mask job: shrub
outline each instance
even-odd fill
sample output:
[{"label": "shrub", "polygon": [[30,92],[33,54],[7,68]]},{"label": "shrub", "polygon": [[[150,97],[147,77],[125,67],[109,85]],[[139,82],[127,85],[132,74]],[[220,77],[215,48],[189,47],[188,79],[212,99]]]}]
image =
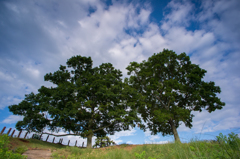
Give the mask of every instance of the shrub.
[{"label": "shrub", "polygon": [[6,135],[0,135],[0,159],[25,159],[28,157],[26,156],[22,156],[22,155],[18,153],[14,153],[10,150],[8,150],[9,138],[9,136],[5,134]]},{"label": "shrub", "polygon": [[[135,153],[135,157],[138,159],[145,159],[146,152],[144,150],[141,154],[137,153]],[[148,159],[155,159],[157,158],[148,157]]]},{"label": "shrub", "polygon": [[33,137],[31,138],[41,140],[41,136],[38,134],[33,134]]},{"label": "shrub", "polygon": [[28,148],[27,147],[23,145],[24,146],[17,147],[14,152],[17,153],[22,154],[28,150]]},{"label": "shrub", "polygon": [[111,145],[115,145],[115,141],[114,143],[111,139],[110,141],[110,138],[106,136],[104,137],[97,137],[96,142],[95,140],[95,145],[92,146],[95,147],[99,147],[97,146],[102,147],[107,147]]},{"label": "shrub", "polygon": [[237,134],[236,134],[232,132],[230,134],[229,133],[227,138],[227,136],[222,134],[223,133],[218,134],[220,135],[216,137],[218,142],[219,143],[222,150],[222,154],[220,155],[225,156],[226,156],[226,155],[230,157],[231,158],[240,158],[240,139]]}]

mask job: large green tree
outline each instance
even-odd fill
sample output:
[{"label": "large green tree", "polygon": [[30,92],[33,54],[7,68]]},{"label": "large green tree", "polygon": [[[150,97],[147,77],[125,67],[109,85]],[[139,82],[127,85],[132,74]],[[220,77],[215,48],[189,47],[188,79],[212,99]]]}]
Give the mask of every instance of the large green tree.
[{"label": "large green tree", "polygon": [[[60,128],[61,128],[69,132],[68,134],[58,135],[54,136],[79,135],[87,138],[87,147],[92,148],[92,136],[102,137],[107,135],[105,134],[114,134],[115,131],[128,130],[130,126],[134,127],[136,122],[140,122],[135,109],[136,100],[135,97],[136,92],[126,84],[123,83],[121,78],[122,74],[121,71],[114,68],[111,63],[104,63],[97,67],[92,68],[92,61],[90,57],[74,56],[67,61],[68,70],[66,66],[60,65],[59,70],[53,73],[49,73],[45,75],[45,81],[51,82],[56,86],[48,88],[43,86],[39,89],[37,94],[31,93],[26,96],[24,100],[17,105],[13,105],[9,106],[9,110],[15,114],[24,116],[23,121],[17,122],[16,127],[19,130],[24,130],[38,132],[42,132],[46,127],[53,132],[58,132]],[[50,134],[45,132],[44,134]]]},{"label": "large green tree", "polygon": [[[129,77],[128,83],[142,94],[142,99],[145,103],[145,105],[140,106],[138,110],[150,131],[154,134],[161,132],[163,136],[166,135],[174,135],[175,141],[180,141],[180,139],[177,130],[181,122],[185,123],[186,127],[192,128],[192,118],[195,116],[190,112],[195,111],[202,111],[202,109],[206,109],[209,113],[217,109],[221,109],[225,105],[216,95],[216,93],[220,93],[221,91],[219,86],[215,86],[215,82],[204,82],[203,79],[207,71],[200,68],[197,64],[192,64],[189,57],[184,52],[178,55],[172,51],[165,49],[161,52],[153,55],[146,61],[139,63],[135,62],[131,62],[127,68]],[[146,130],[146,126],[141,128]]]}]

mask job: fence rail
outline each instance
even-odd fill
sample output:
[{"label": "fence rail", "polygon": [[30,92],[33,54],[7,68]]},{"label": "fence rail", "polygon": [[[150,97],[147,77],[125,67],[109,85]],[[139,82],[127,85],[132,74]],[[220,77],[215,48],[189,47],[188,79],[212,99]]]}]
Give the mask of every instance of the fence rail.
[{"label": "fence rail", "polygon": [[[63,138],[61,138],[60,137],[59,142],[55,143],[54,140],[55,142],[55,137],[53,137],[53,139],[51,143],[64,145],[63,142]],[[40,135],[40,140],[44,141],[45,142],[48,142],[48,139],[50,135],[48,135],[45,141],[43,139],[42,136],[43,134]],[[17,136],[17,138],[20,138],[21,133],[22,135],[22,130],[20,130]],[[4,127],[3,128],[0,134],[3,135],[1,134],[5,134],[4,132],[6,128],[6,126]],[[9,129],[6,134],[9,136],[10,132],[11,132],[12,128],[9,128]],[[10,136],[13,137],[15,133],[15,130],[13,130]],[[28,134],[28,132],[26,132],[24,136],[24,138],[25,140]],[[68,144],[64,146],[69,146],[70,142],[70,140],[68,140]],[[81,146],[78,146],[79,147],[84,147],[84,141]],[[33,138],[35,134],[34,132],[31,138]],[[75,144],[76,147],[77,145],[77,141],[76,139]]]}]

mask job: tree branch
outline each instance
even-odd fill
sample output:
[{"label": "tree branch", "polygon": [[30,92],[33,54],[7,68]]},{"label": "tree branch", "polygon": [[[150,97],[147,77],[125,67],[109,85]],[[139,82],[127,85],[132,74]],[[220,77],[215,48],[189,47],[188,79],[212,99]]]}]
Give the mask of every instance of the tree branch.
[{"label": "tree branch", "polygon": [[42,132],[42,134],[46,134],[56,136],[68,136],[69,135],[80,136],[80,134],[67,134],[57,135],[50,133],[46,133]]},{"label": "tree branch", "polygon": [[101,130],[110,126],[114,124],[114,122],[106,126],[100,128],[93,131],[93,133],[97,131]]},{"label": "tree branch", "polygon": [[[152,93],[151,94],[157,98],[165,108],[167,111],[168,109],[168,107],[162,102],[161,98]],[[161,91],[160,95],[162,93]]]}]

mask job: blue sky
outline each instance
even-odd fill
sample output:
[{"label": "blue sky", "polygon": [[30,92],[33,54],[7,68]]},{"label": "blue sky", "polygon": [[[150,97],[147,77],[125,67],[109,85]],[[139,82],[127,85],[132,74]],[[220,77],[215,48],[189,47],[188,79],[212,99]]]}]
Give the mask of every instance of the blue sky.
[{"label": "blue sky", "polygon": [[[240,71],[240,17],[240,0],[166,0],[161,1],[155,0],[123,1],[109,0],[76,0],[68,1],[62,0],[42,1],[34,0],[30,1],[0,0],[0,129],[5,126],[14,128],[17,121],[22,120],[22,116],[14,116],[8,109],[8,105],[17,104],[24,99],[24,95],[32,92],[37,93],[38,88],[43,85],[52,86],[50,82],[45,82],[43,77],[47,73],[57,71],[60,65],[66,65],[66,60],[75,55],[92,56],[94,67],[106,62],[112,63],[115,68],[120,69],[123,73],[124,77],[128,77],[126,68],[129,63],[133,61],[141,62],[156,53],[161,52],[164,48],[175,51],[178,55],[183,52],[190,56],[192,62],[207,70],[204,81],[214,81],[216,85],[221,87],[222,93],[218,95],[226,105],[223,109],[210,113],[204,111],[200,113],[194,111],[193,126],[191,130],[182,125],[178,128],[180,138],[184,143],[193,138],[204,139],[212,139],[221,132],[225,135],[233,131],[239,135],[240,115]],[[147,143],[163,143],[174,140],[173,136],[151,135],[150,131],[143,132],[136,127],[128,131],[117,132],[109,137],[118,143],[142,144]],[[73,140],[78,139],[80,143],[87,140],[74,137],[64,137]]]}]

